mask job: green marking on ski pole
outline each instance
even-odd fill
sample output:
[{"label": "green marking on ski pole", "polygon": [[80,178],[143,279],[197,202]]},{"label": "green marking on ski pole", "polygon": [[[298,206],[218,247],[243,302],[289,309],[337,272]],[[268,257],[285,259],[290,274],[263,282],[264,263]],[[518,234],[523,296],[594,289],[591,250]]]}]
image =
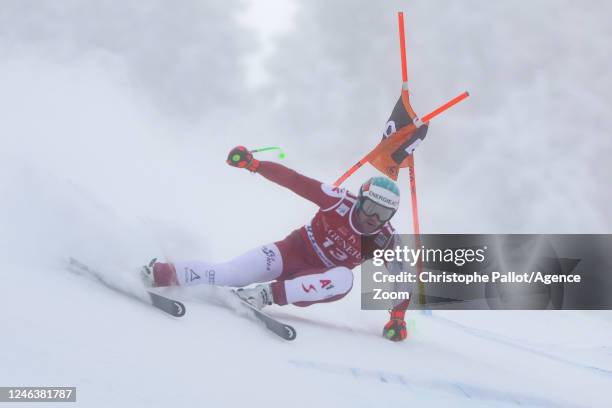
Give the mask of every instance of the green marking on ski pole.
[{"label": "green marking on ski pole", "polygon": [[280,160],[281,159],[285,158],[287,156],[285,154],[280,147],[273,146],[271,147],[267,147],[251,150],[251,153],[263,152],[265,151],[278,150],[279,152],[278,156]]}]

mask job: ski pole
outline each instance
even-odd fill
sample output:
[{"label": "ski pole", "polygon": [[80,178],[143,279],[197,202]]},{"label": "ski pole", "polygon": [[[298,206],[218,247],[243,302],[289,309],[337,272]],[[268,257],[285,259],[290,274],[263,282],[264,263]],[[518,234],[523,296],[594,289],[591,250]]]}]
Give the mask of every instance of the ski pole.
[{"label": "ski pole", "polygon": [[285,158],[286,155],[280,147],[273,146],[271,147],[265,147],[252,150],[250,150],[250,153],[264,152],[265,151],[277,150],[279,151],[278,158],[281,159]]}]

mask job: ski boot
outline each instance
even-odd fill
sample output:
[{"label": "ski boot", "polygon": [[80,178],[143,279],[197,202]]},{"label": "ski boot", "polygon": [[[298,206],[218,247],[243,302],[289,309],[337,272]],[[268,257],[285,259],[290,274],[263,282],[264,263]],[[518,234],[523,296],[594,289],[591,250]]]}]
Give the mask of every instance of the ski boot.
[{"label": "ski boot", "polygon": [[149,263],[141,268],[140,273],[141,278],[145,287],[160,287],[178,285],[174,265],[170,263],[157,262],[157,258],[153,258]]},{"label": "ski boot", "polygon": [[256,286],[252,288],[241,288],[236,290],[236,294],[242,299],[249,303],[253,306],[260,310],[266,306],[273,304],[273,296],[271,286],[271,284],[261,284]]}]

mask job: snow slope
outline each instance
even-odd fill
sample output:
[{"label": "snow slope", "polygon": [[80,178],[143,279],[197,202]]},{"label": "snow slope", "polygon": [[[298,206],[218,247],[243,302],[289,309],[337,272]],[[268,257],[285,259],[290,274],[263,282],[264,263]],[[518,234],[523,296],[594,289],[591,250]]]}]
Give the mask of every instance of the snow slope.
[{"label": "snow slope", "polygon": [[197,405],[239,406],[246,404],[281,406],[375,406],[395,404],[438,406],[607,406],[606,390],[612,383],[611,323],[609,315],[580,312],[435,312],[432,317],[413,312],[408,316],[412,339],[398,345],[380,337],[386,311],[360,311],[358,290],[333,305],[316,305],[309,308],[271,306],[271,313],[296,327],[299,337],[293,342],[283,342],[262,328],[259,323],[225,305],[208,287],[194,288],[175,294],[185,301],[189,313],[177,320],[65,270],[62,257],[73,255],[99,268],[113,281],[135,292],[139,287],[134,266],[163,250],[163,239],[147,232],[156,229],[155,221],[128,222],[105,200],[90,193],[85,187],[37,171],[35,166],[20,169],[16,166],[3,173],[5,194],[15,206],[4,204],[2,225],[8,228],[4,238],[3,290],[0,298],[3,332],[0,356],[0,385],[77,385],[79,405],[88,407],[109,406],[185,407]]},{"label": "snow slope", "polygon": [[12,271],[0,304],[3,310],[2,365],[1,383],[8,385],[77,385],[79,406],[192,406],[197,405],[239,406],[246,404],[281,406],[377,406],[400,402],[407,405],[425,403],[429,406],[607,406],[606,392],[612,380],[612,355],[609,348],[610,323],[581,313],[435,313],[431,318],[412,313],[412,339],[402,344],[389,343],[379,336],[384,313],[358,311],[358,297],[354,294],[333,308],[313,307],[308,310],[272,307],[271,313],[296,326],[299,338],[290,343],[278,339],[247,318],[207,300],[196,300],[194,291],[187,296],[188,315],[182,319],[171,318],[131,299],[124,298],[57,267],[47,269],[8,264],[7,269]]}]

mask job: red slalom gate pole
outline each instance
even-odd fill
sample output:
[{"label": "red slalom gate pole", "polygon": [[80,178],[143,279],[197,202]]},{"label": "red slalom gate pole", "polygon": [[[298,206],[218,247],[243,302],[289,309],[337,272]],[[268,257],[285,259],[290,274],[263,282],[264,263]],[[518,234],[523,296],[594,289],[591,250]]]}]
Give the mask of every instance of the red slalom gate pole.
[{"label": "red slalom gate pole", "polygon": [[405,108],[412,120],[414,121],[417,117],[416,113],[413,110],[409,102],[408,75],[407,67],[406,48],[405,39],[404,20],[404,16],[403,12],[398,12],[398,21],[400,45],[400,50],[402,73],[402,101]]},{"label": "red slalom gate pole", "polygon": [[339,178],[334,182],[334,186],[337,187],[339,186],[347,179],[356,171],[367,162],[369,157],[370,153],[366,155],[354,165],[350,168]]},{"label": "red slalom gate pole", "polygon": [[[402,100],[404,107],[415,124],[418,118],[411,106],[409,102],[408,77],[404,25],[404,16],[403,12],[398,12],[398,21],[400,41],[400,48],[402,72]],[[414,158],[414,152],[408,156],[409,180],[409,184],[411,195],[411,203],[413,227],[413,231],[415,238],[415,245],[416,249],[421,248],[420,227],[418,213],[418,208],[416,184],[416,178]],[[420,278],[423,268],[421,260],[419,259],[416,266],[418,279],[419,297],[419,304],[425,305],[425,291],[424,284]],[[446,107],[442,106],[440,112],[453,105],[450,105]],[[438,113],[434,113],[431,117],[435,116]]]},{"label": "red slalom gate pole", "polygon": [[427,123],[436,116],[453,106],[465,99],[469,96],[469,93],[466,91],[461,94],[437,108],[433,111],[426,115],[421,119],[423,123]]}]

